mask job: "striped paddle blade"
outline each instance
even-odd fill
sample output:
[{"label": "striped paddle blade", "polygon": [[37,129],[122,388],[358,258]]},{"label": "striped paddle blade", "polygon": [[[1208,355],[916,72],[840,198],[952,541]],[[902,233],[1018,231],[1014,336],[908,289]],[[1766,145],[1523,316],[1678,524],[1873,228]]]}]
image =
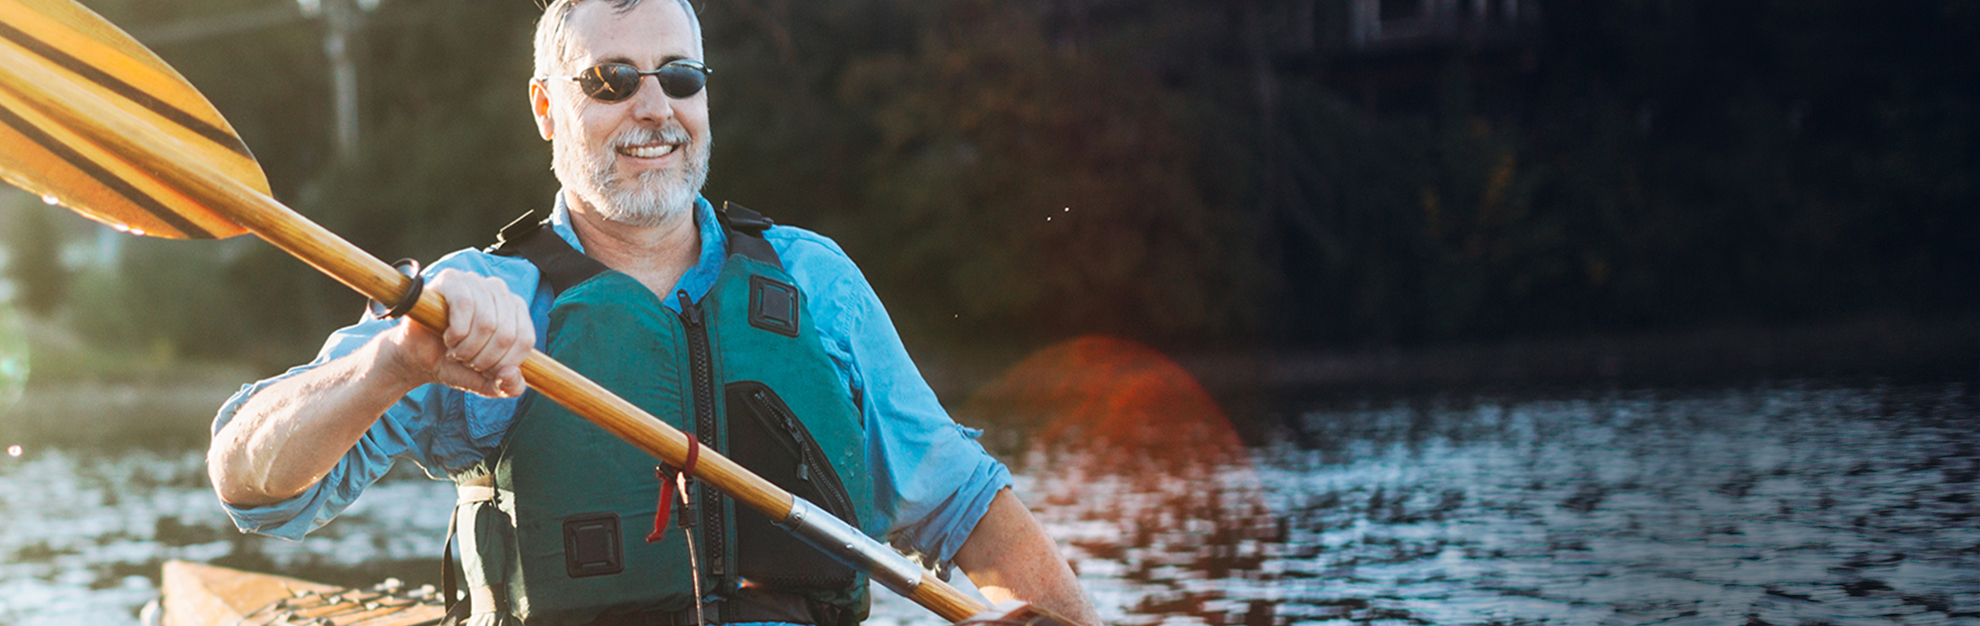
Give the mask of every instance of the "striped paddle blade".
[{"label": "striped paddle blade", "polygon": [[95,98],[138,121],[148,133],[131,141],[168,142],[222,175],[266,195],[268,182],[249,150],[218,111],[191,84],[148,49],[92,11],[69,0],[0,0],[0,60],[20,76],[33,76],[37,85],[0,85],[0,179],[123,231],[164,238],[224,238],[246,232],[241,226],[160,182],[152,173],[75,134],[30,105],[17,91],[58,81],[75,88],[60,90],[79,98]]}]

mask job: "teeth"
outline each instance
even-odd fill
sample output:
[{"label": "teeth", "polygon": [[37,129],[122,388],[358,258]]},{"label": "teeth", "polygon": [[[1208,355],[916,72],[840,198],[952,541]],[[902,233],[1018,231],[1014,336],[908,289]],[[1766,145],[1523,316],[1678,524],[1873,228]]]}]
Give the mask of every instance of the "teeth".
[{"label": "teeth", "polygon": [[641,158],[658,158],[663,157],[673,152],[676,146],[673,144],[663,144],[654,146],[648,146],[626,147],[621,149],[621,153],[631,156]]}]

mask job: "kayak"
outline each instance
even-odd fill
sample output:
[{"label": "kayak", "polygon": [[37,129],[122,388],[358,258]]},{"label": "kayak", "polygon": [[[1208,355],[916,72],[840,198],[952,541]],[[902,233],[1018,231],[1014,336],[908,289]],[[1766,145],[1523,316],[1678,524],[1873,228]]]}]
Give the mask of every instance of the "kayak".
[{"label": "kayak", "polygon": [[155,605],[146,607],[144,623],[168,626],[249,626],[269,624],[310,624],[314,626],[416,626],[439,623],[444,614],[440,593],[429,585],[411,589],[394,578],[368,588],[341,587],[287,577],[183,561],[169,561],[163,565],[161,598]]},{"label": "kayak", "polygon": [[[143,609],[139,620],[146,626],[437,626],[446,615],[441,593],[431,585],[412,588],[393,578],[368,588],[344,587],[282,576],[176,560],[163,564],[161,596]],[[1018,600],[1005,600],[965,621],[972,623],[1064,626],[1069,623]]]}]

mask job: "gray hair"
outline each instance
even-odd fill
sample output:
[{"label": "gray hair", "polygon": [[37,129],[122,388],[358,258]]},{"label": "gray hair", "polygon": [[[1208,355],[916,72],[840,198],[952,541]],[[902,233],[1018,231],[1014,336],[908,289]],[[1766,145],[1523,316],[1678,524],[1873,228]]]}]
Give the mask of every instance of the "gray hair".
[{"label": "gray hair", "polygon": [[[578,4],[587,0],[551,0],[545,8],[545,13],[538,23],[534,39],[534,76],[550,76],[558,64],[569,60],[569,41],[566,26],[570,15]],[[696,11],[688,0],[675,0],[687,16],[695,39],[696,55],[704,55],[701,26]],[[642,0],[597,0],[609,3],[613,11],[622,14],[630,11],[639,4]]]}]

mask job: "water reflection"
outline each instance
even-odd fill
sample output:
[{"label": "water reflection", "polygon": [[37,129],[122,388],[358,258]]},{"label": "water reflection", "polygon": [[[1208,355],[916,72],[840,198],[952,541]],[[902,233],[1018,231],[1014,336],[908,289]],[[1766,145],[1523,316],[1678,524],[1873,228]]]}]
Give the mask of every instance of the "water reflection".
[{"label": "water reflection", "polygon": [[437,558],[448,512],[440,504],[453,499],[451,486],[396,472],[378,485],[344,517],[298,544],[235,533],[214,499],[205,475],[202,450],[121,449],[114,452],[88,452],[58,448],[29,450],[19,458],[0,457],[0,591],[0,625],[134,624],[137,608],[156,595],[160,565],[167,559],[183,559],[285,573],[346,584],[369,584],[389,576],[437,579]]},{"label": "water reflection", "polygon": [[1024,467],[1052,530],[1067,541],[1083,577],[1119,623],[1289,624],[1294,623],[1561,624],[1634,623],[1638,624],[1980,623],[1980,530],[1976,530],[1975,397],[1958,385],[1921,388],[1826,389],[1801,387],[1685,394],[1646,392],[1559,399],[1412,400],[1301,411],[1290,421],[1280,443],[1255,450],[1254,464],[1184,469],[1162,476],[1108,472],[1089,456],[1034,455]]},{"label": "water reflection", "polygon": [[[1233,460],[1189,462],[1158,445],[1128,456],[1040,438],[1013,462],[1020,493],[1059,539],[1108,620],[1123,624],[1283,625],[1344,623],[1475,624],[1980,624],[1980,529],[1976,529],[1980,395],[1963,385],[1845,386],[1790,384],[1729,390],[1597,392],[1548,397],[1424,397],[1306,405],[1278,417],[1279,431]],[[216,562],[353,584],[397,576],[415,584],[432,581],[451,488],[401,471],[373,488],[347,514],[300,545],[233,533],[212,501],[198,451],[133,449],[110,453],[31,445],[20,458],[0,457],[0,625],[133,623],[136,607],[155,592],[158,563],[171,557]],[[871,624],[939,624],[928,613],[897,598],[880,597]]]}]

